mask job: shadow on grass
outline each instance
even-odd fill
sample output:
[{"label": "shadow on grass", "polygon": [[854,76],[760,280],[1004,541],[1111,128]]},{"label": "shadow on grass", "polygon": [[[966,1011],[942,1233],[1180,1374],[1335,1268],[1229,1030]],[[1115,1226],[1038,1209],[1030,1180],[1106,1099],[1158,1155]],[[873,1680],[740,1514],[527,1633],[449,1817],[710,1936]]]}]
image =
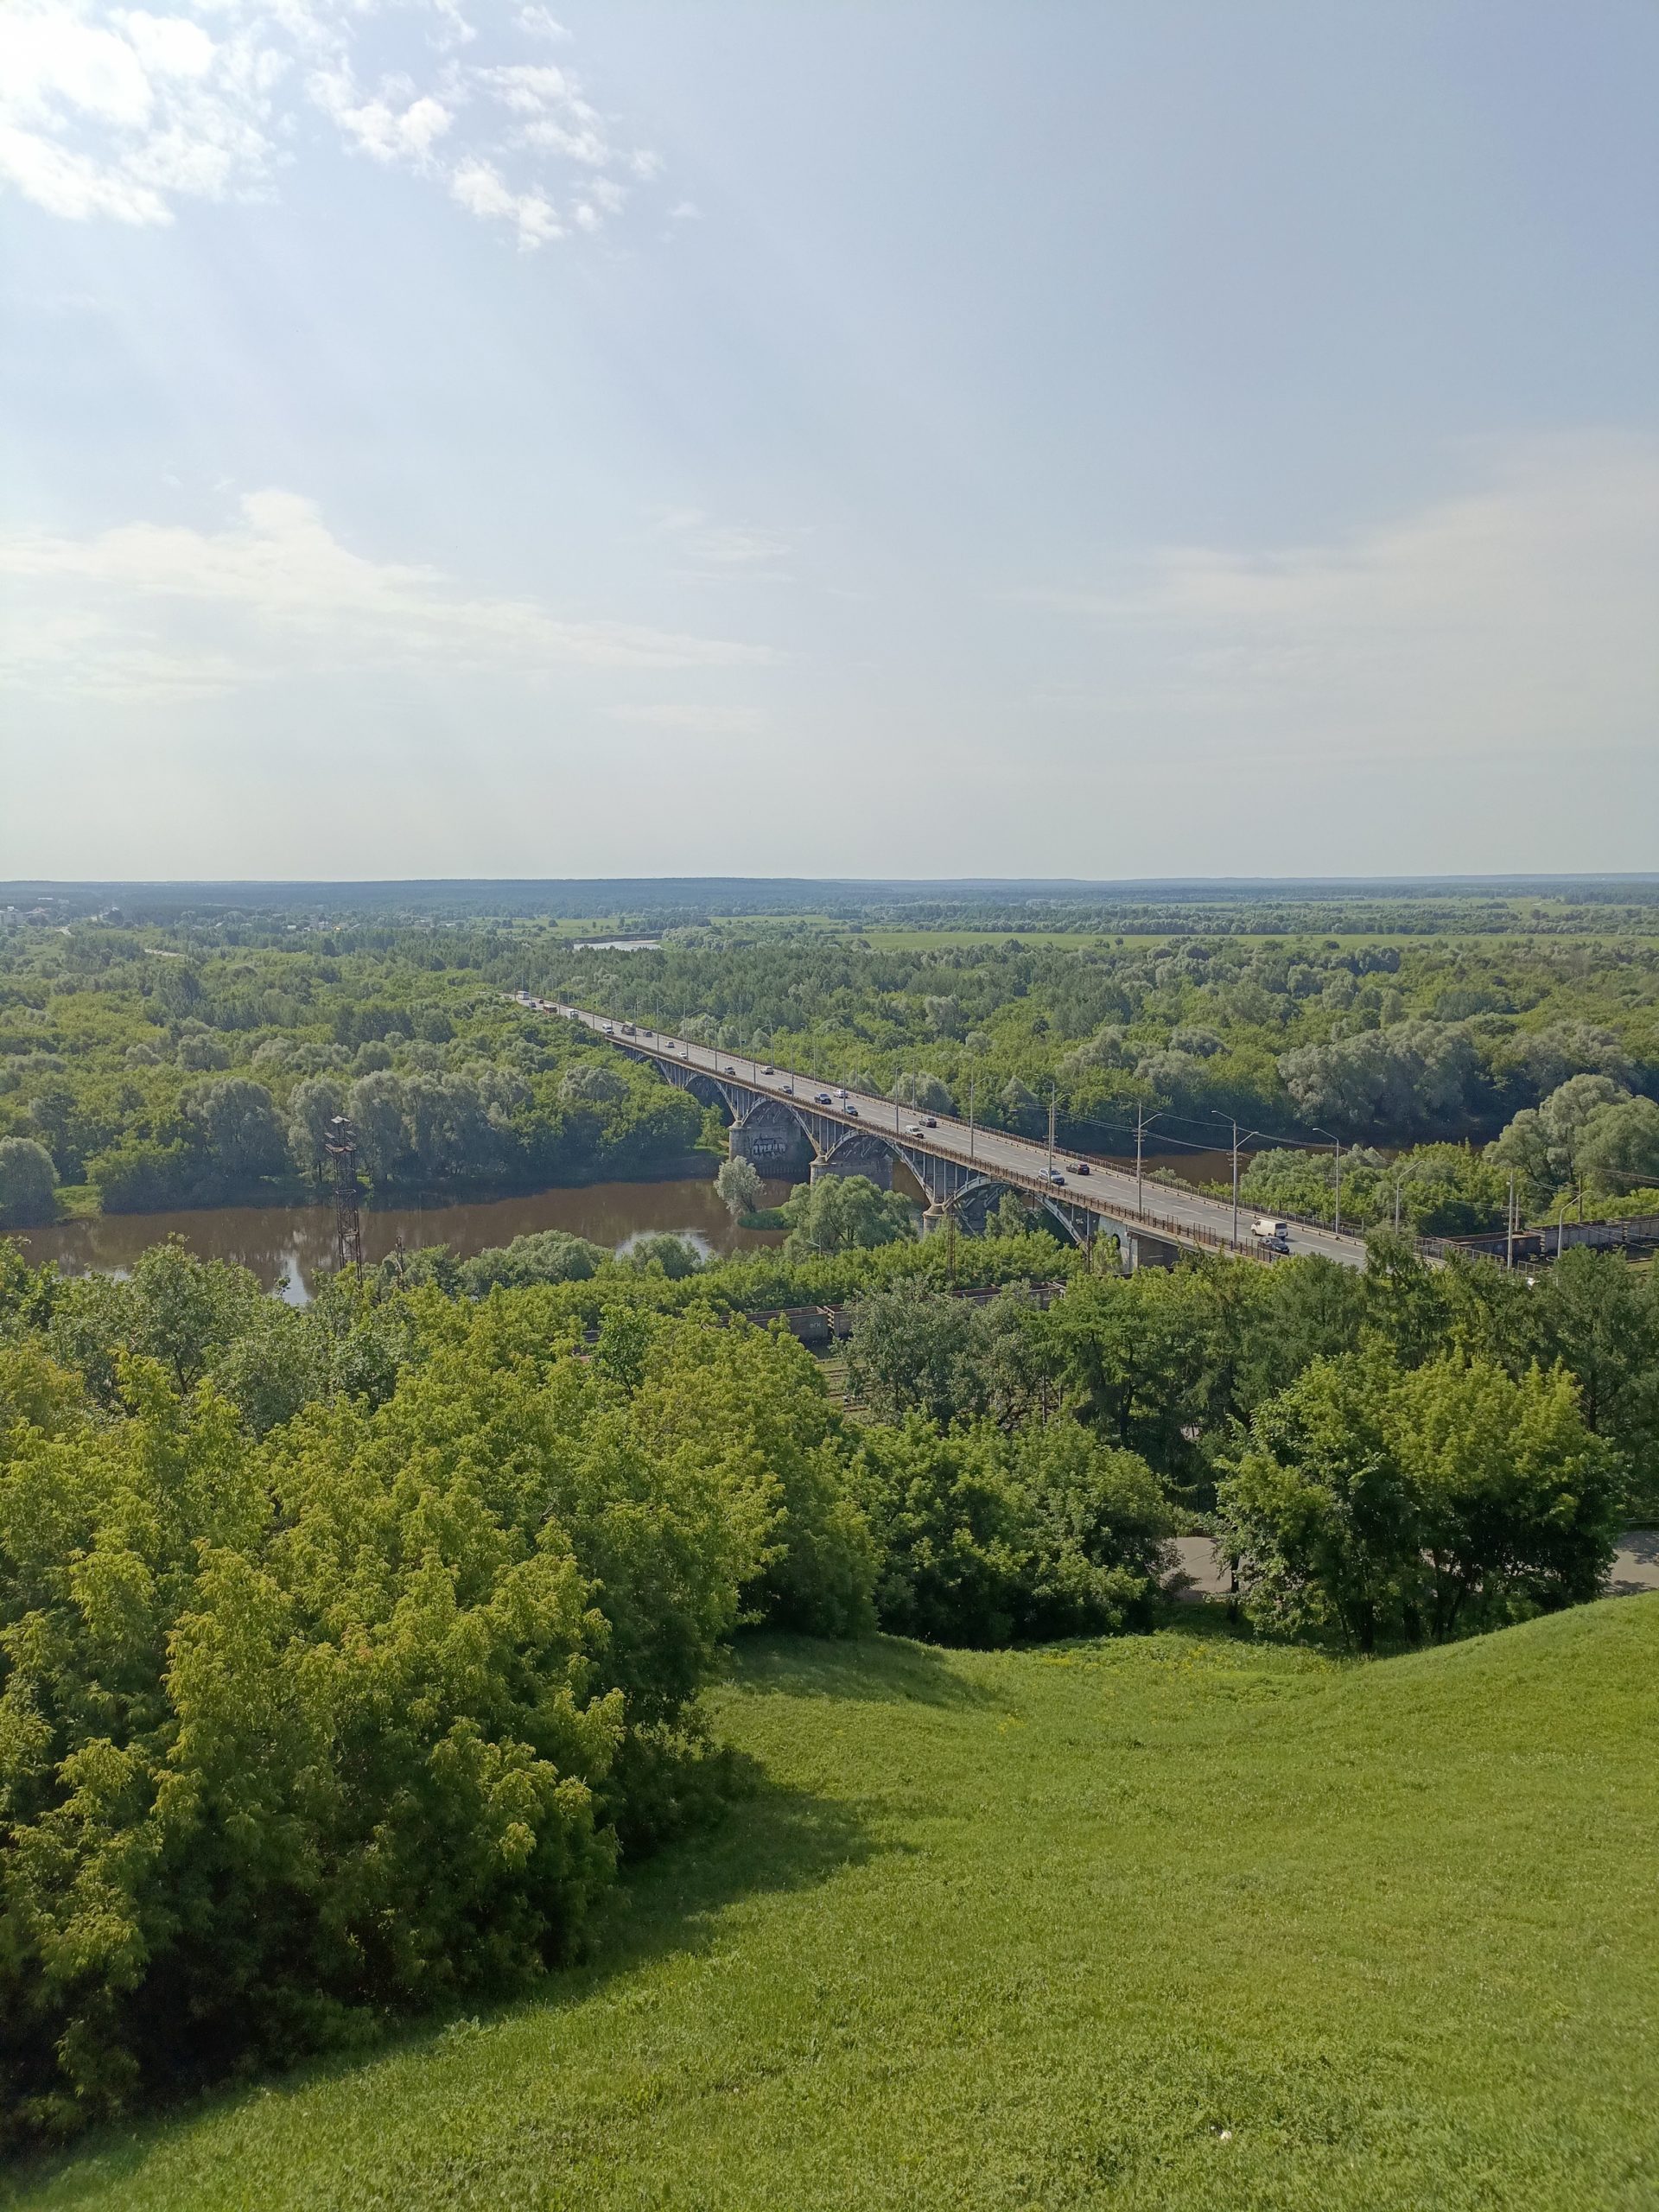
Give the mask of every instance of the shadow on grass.
[{"label": "shadow on grass", "polygon": [[458,2039],[527,2014],[555,2012],[581,2004],[613,1981],[663,1956],[702,1953],[719,1940],[721,1913],[749,1899],[811,1887],[893,1846],[877,1846],[856,1807],[771,1782],[757,1763],[741,1760],[734,1793],[721,1811],[628,1870],[597,1911],[582,1956],[553,1970],[541,1984],[504,1993],[495,2000],[480,1992],[443,2011],[391,2024],[378,2039],[357,2050],[319,2055],[288,2069],[225,2078],[157,2103],[115,2130],[95,2130],[64,2148],[24,2152],[0,2171],[0,2207],[59,2182],[66,2204],[78,2200],[73,2185],[81,2177],[102,2185],[140,2169],[167,2133],[272,2097],[292,2098],[408,2058],[438,2057]]},{"label": "shadow on grass", "polygon": [[843,1643],[759,1633],[739,1641],[731,1679],[741,1688],[772,1694],[807,1698],[832,1698],[839,1702],[888,1705],[912,1703],[945,1707],[984,1708],[995,1704],[995,1697],[960,1673],[944,1651],[917,1642],[876,1633]]}]

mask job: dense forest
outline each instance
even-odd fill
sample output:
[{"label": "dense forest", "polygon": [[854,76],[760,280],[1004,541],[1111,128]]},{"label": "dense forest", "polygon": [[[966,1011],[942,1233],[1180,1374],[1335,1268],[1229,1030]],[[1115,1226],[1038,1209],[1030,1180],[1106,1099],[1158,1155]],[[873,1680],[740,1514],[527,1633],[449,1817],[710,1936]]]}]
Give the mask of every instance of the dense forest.
[{"label": "dense forest", "polygon": [[56,1193],[83,1186],[108,1211],[135,1211],[320,1191],[329,1122],[346,1111],[356,1124],[359,1168],[372,1186],[435,1191],[519,1187],[657,1173],[683,1161],[704,1136],[702,1111],[690,1099],[572,1032],[531,1027],[503,999],[487,942],[454,948],[426,931],[362,950],[253,949],[203,954],[128,930],[89,929],[0,938],[0,1222],[49,1218]]},{"label": "dense forest", "polygon": [[1198,938],[1148,944],[930,943],[921,932],[893,949],[782,928],[768,934],[735,926],[672,933],[657,951],[620,953],[526,944],[522,963],[534,987],[918,1104],[1036,1135],[1053,1100],[1062,1142],[1083,1150],[1123,1153],[1147,1116],[1168,1148],[1216,1149],[1237,1123],[1265,1149],[1245,1186],[1246,1199],[1328,1219],[1334,1210],[1338,1146],[1349,1146],[1347,1220],[1364,1227],[1388,1221],[1440,1234],[1467,1234],[1503,1219],[1512,1170],[1529,1218],[1569,1204],[1599,1213],[1651,1210],[1659,1159],[1659,942],[1435,939],[1397,944]]},{"label": "dense forest", "polygon": [[[327,1122],[343,1109],[357,1122],[362,1171],[375,1187],[454,1192],[666,1172],[717,1135],[688,1099],[591,1042],[509,1004],[512,988],[560,995],[987,1123],[1038,1131],[1052,1100],[1065,1144],[1122,1153],[1141,1120],[1166,1153],[1215,1149],[1238,1123],[1255,1151],[1246,1200],[1328,1219],[1342,1173],[1344,1219],[1457,1236],[1503,1220],[1513,1174],[1528,1217],[1649,1210],[1659,1169],[1659,938],[1586,933],[1583,918],[1615,911],[1591,901],[1531,913],[1525,934],[1496,934],[1485,899],[1389,907],[1393,939],[1339,931],[1352,912],[1327,904],[1320,929],[1262,936],[1259,905],[1205,911],[1216,928],[1173,927],[1192,910],[1162,906],[1163,935],[960,941],[985,904],[906,906],[888,944],[871,908],[855,925],[799,915],[683,921],[643,951],[594,950],[547,919],[454,920],[360,912],[325,926],[266,913],[141,924],[122,916],[13,927],[0,936],[0,1221],[17,1224],[85,1205],[130,1211],[317,1189]],[[1429,931],[1411,925],[1452,913],[1462,925]]]}]

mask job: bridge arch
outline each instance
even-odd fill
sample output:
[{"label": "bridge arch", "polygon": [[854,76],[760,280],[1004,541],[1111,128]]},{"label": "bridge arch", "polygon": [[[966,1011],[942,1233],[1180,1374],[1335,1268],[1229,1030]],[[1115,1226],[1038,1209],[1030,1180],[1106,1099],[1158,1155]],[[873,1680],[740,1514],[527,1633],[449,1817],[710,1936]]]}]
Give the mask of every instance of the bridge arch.
[{"label": "bridge arch", "polygon": [[858,1130],[848,1133],[818,1154],[811,1164],[811,1179],[815,1181],[823,1175],[864,1176],[884,1190],[891,1190],[893,1158],[903,1157],[900,1148],[875,1131]]},{"label": "bridge arch", "polygon": [[730,1133],[729,1148],[733,1157],[748,1159],[761,1174],[780,1177],[810,1171],[817,1158],[817,1148],[805,1119],[788,1103],[775,1097],[763,1096],[734,1122]]}]

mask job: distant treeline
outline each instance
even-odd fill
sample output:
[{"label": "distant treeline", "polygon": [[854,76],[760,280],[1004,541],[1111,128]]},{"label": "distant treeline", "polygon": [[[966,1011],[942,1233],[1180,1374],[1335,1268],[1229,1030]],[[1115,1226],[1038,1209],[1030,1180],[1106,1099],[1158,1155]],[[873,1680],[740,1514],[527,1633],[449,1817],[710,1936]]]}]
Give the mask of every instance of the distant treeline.
[{"label": "distant treeline", "polygon": [[362,920],[579,919],[652,930],[728,917],[810,916],[874,926],[1184,933],[1330,930],[1414,934],[1616,926],[1622,917],[1647,926],[1659,901],[1659,875],[1131,881],[697,878],[172,884],[0,882],[0,911],[56,922],[103,917],[174,926],[306,926]]}]

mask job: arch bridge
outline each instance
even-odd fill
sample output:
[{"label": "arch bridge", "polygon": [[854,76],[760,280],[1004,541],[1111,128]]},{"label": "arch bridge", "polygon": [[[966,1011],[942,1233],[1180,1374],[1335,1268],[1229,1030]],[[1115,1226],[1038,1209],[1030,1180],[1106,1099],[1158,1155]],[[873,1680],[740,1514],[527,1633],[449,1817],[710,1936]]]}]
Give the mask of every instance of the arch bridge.
[{"label": "arch bridge", "polygon": [[[730,1152],[771,1177],[863,1174],[883,1188],[891,1188],[893,1163],[901,1160],[927,1198],[925,1233],[952,1219],[978,1225],[1000,1192],[1012,1191],[1041,1209],[1073,1243],[1088,1249],[1102,1236],[1116,1236],[1124,1266],[1169,1262],[1181,1249],[1238,1253],[1265,1260],[1230,1201],[1193,1190],[1154,1185],[1152,1205],[1139,1178],[1103,1160],[1058,1156],[1041,1142],[947,1116],[931,1116],[862,1092],[852,1093],[804,1076],[575,1007],[549,1005],[520,993],[518,1003],[579,1022],[728,1117]],[[1289,1236],[1293,1250],[1316,1251],[1350,1265],[1364,1265],[1363,1240],[1295,1223]]]}]

